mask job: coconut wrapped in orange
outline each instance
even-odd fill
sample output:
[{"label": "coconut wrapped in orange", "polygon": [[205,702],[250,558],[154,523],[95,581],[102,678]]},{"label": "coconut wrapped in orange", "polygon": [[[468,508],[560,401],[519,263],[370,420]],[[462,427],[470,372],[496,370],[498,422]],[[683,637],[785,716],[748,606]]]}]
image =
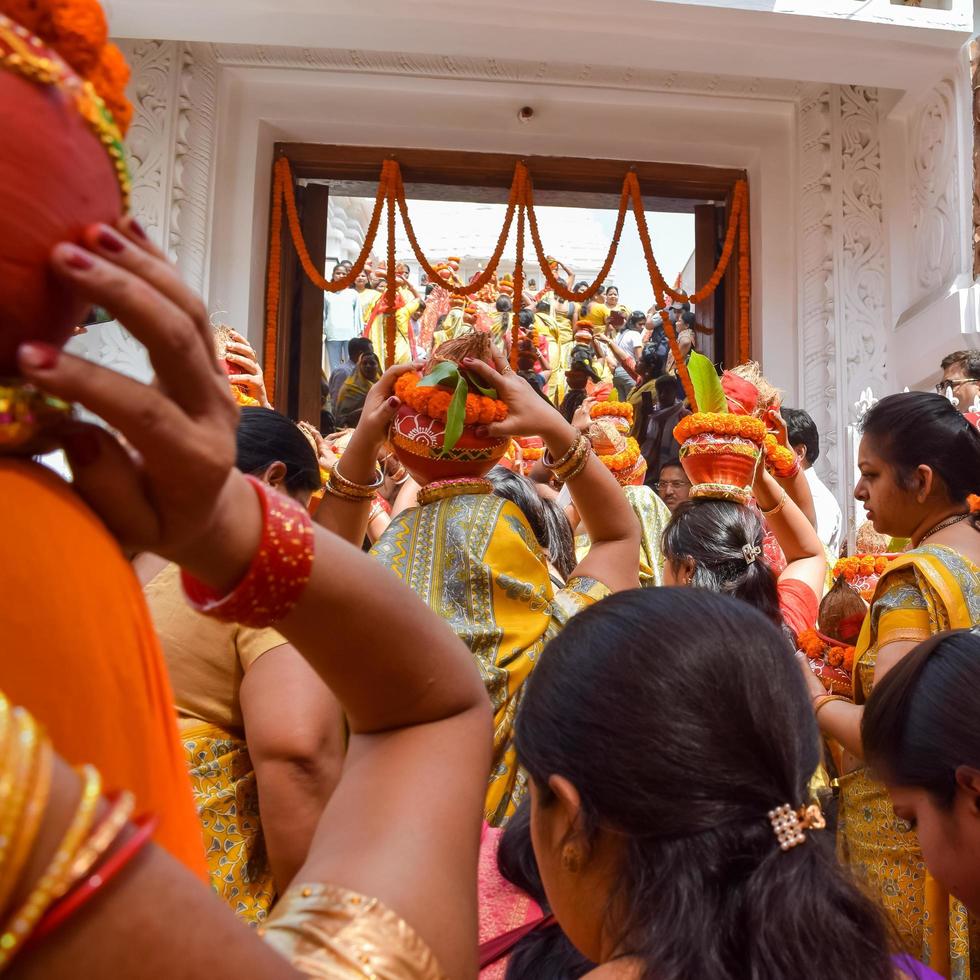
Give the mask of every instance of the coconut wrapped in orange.
[{"label": "coconut wrapped in orange", "polygon": [[396,383],[395,393],[402,403],[392,423],[389,438],[396,455],[418,483],[425,485],[435,481],[482,477],[505,455],[511,439],[476,435],[478,428],[507,418],[507,405],[497,398],[497,391],[482,385],[477,377],[460,366],[465,358],[481,359],[492,364],[492,346],[488,334],[473,331],[442,344],[435,350],[422,375],[412,371],[401,375]]},{"label": "coconut wrapped in orange", "polygon": [[726,393],[712,363],[702,355],[692,351],[688,365],[695,412],[681,420],[673,431],[680,448],[680,461],[692,485],[690,493],[691,498],[707,497],[732,500],[746,505],[751,498],[757,468],[762,458],[766,429],[760,418],[730,412]]}]

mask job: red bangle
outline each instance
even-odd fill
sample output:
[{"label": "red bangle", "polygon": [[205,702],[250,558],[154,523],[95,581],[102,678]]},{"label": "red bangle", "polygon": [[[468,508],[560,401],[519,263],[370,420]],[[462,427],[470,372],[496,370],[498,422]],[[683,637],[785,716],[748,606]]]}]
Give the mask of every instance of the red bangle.
[{"label": "red bangle", "polygon": [[294,607],[310,578],[314,555],[314,533],[312,521],[307,510],[294,500],[273,490],[252,476],[246,476],[259,496],[263,511],[263,531],[258,550],[245,576],[231,592],[223,596],[186,572],[182,572],[182,583],[187,600],[198,612],[220,620],[257,628],[270,626],[282,620]]},{"label": "red bangle", "polygon": [[157,828],[158,820],[155,815],[146,815],[134,821],[134,833],[104,862],[89,876],[47,911],[25,944],[24,949],[35,946],[52,933],[76,913],[127,866],[150,842]]}]

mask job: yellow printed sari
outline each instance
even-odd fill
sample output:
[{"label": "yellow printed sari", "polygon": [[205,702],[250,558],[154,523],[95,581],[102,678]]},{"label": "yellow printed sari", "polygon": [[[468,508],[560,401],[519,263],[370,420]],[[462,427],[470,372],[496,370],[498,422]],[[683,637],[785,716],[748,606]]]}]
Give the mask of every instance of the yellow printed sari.
[{"label": "yellow printed sari", "polygon": [[[840,778],[839,856],[854,870],[885,907],[908,952],[938,972],[955,980],[980,977],[980,937],[964,906],[944,892],[926,870],[916,836],[909,825],[895,816],[885,787],[861,769]],[[872,690],[878,651],[889,643],[899,641],[919,642],[938,632],[980,625],[980,570],[948,546],[924,546],[895,559],[880,579],[855,653],[855,701],[864,701]]]},{"label": "yellow printed sari", "polygon": [[205,839],[206,854],[212,887],[243,921],[255,926],[265,919],[276,898],[275,885],[267,857],[260,821],[256,777],[245,743],[214,725],[203,723],[184,729],[181,734],[194,795]]},{"label": "yellow printed sari", "polygon": [[508,820],[526,793],[526,777],[517,764],[514,742],[514,720],[523,696],[523,686],[547,642],[556,635],[574,613],[609,594],[607,589],[593,579],[573,579],[555,595],[545,558],[523,513],[512,503],[491,494],[467,494],[436,501],[399,514],[372,549],[372,553],[441,616],[473,652],[494,710],[493,758],[485,806],[486,821],[495,827]]}]

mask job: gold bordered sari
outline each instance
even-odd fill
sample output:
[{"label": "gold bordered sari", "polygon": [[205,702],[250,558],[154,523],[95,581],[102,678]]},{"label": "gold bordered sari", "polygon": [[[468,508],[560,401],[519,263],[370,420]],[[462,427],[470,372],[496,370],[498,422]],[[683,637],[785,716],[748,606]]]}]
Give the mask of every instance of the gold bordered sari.
[{"label": "gold bordered sari", "polygon": [[513,742],[514,720],[523,695],[523,685],[547,642],[560,631],[572,614],[609,594],[607,589],[593,579],[574,578],[556,595],[551,582],[546,560],[523,513],[512,503],[491,494],[453,496],[398,514],[373,548],[371,553],[415,591],[467,643],[475,657],[494,710],[494,752],[485,807],[486,821],[495,827],[509,819],[526,792],[526,778],[518,766]]},{"label": "gold bordered sari", "polygon": [[[908,951],[936,971],[955,980],[980,977],[980,938],[963,905],[948,896],[930,876],[924,864],[916,836],[905,822],[895,816],[885,787],[861,769],[841,777],[839,845],[841,859],[850,865],[882,902]],[[980,570],[948,546],[925,546],[896,558],[879,581],[857,645],[855,657],[855,701],[864,701],[872,690],[878,651],[893,641],[919,642],[940,631],[971,627],[980,623]]]}]

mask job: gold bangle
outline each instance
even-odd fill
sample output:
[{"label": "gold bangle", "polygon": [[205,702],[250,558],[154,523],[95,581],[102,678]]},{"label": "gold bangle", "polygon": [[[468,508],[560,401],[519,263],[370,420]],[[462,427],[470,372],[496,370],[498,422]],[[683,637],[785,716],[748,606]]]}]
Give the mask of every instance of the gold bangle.
[{"label": "gold bangle", "polygon": [[54,753],[51,741],[39,731],[39,754],[34,767],[35,775],[33,786],[16,832],[16,842],[4,867],[4,883],[0,898],[0,909],[5,908],[14,889],[20,878],[34,845],[49,799],[52,780]]},{"label": "gold bangle", "polygon": [[362,502],[372,500],[384,483],[384,474],[380,469],[376,469],[376,478],[373,484],[367,485],[354,483],[339,473],[339,464],[334,467],[326,484],[325,489],[338,498],[356,502]]},{"label": "gold bangle", "polygon": [[93,766],[83,766],[81,772],[84,781],[80,800],[71,823],[44,873],[22,905],[9,918],[0,937],[0,969],[5,968],[45,912],[56,898],[59,889],[63,886],[68,868],[82,842],[89,833],[100,798],[101,786],[101,776]]},{"label": "gold bangle", "polygon": [[583,453],[575,466],[569,469],[563,476],[563,482],[566,483],[575,478],[583,472],[593,452],[591,444],[587,444]]},{"label": "gold bangle", "polygon": [[563,482],[566,478],[566,474],[573,471],[580,463],[584,454],[591,445],[586,435],[580,433],[569,451],[557,462],[549,461],[550,453],[546,453],[542,459],[545,467],[552,471],[556,478]]},{"label": "gold bangle", "polygon": [[839,701],[851,703],[849,699],[841,695],[831,694],[827,694],[814,699],[813,706],[814,716],[816,717],[821,709],[825,707],[829,703],[833,701]]},{"label": "gold bangle", "polygon": [[554,470],[558,470],[567,465],[571,460],[579,446],[581,440],[585,434],[579,433],[572,443],[569,449],[558,461],[552,460],[550,451],[546,451],[543,456],[542,461],[547,468]]},{"label": "gold bangle", "polygon": [[782,511],[788,499],[788,492],[783,488],[780,499],[776,505],[772,509],[768,510],[760,508],[762,514],[767,517],[776,515]]},{"label": "gold bangle", "polygon": [[576,448],[576,452],[569,463],[556,472],[562,482],[566,482],[571,478],[579,474],[584,466],[589,454],[593,451],[590,440],[583,434],[580,439]]},{"label": "gold bangle", "polygon": [[38,741],[37,726],[30,714],[21,708],[11,708],[4,698],[1,724],[3,729],[3,774],[0,780],[0,798],[3,802],[3,810],[0,816],[0,866],[3,870],[0,892],[8,897],[16,881],[7,855],[16,843],[33,776],[33,767]]},{"label": "gold bangle", "polygon": [[132,816],[135,806],[135,798],[131,792],[123,791],[118,797],[109,811],[84,844],[75,854],[64,883],[62,894],[90,873],[96,864],[116,841],[123,828]]}]

